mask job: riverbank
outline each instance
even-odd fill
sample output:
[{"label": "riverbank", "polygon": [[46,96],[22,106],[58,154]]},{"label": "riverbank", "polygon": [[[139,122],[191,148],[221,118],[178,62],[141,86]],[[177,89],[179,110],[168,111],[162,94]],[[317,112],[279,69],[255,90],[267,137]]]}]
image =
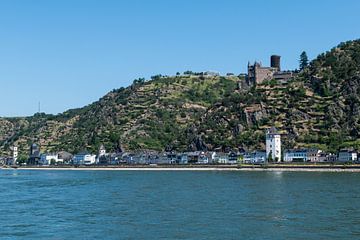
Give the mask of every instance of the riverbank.
[{"label": "riverbank", "polygon": [[2,170],[9,170],[13,169],[26,170],[63,170],[86,171],[266,171],[289,172],[360,172],[360,165],[340,165],[323,164],[319,165],[315,164],[272,164],[268,165],[175,165],[130,165],[108,166],[13,166],[1,167]]}]

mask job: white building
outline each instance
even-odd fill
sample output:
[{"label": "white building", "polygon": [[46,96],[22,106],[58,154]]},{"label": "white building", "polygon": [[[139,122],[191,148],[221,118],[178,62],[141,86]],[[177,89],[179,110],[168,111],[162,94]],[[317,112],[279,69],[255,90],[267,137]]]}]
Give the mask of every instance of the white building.
[{"label": "white building", "polygon": [[12,153],[13,151],[13,163],[16,164],[18,157],[18,147],[17,146],[13,146]]},{"label": "white building", "polygon": [[39,162],[39,164],[44,165],[61,164],[65,161],[64,160],[60,158],[59,158],[58,154],[48,153],[46,154],[41,154]]},{"label": "white building", "polygon": [[281,135],[280,135],[275,127],[272,127],[266,131],[266,157],[268,161],[270,160],[269,156],[271,156],[272,161],[276,162],[280,162],[281,160]]},{"label": "white building", "polygon": [[255,151],[253,152],[245,153],[243,156],[243,161],[244,163],[253,164],[260,164],[265,163],[266,156],[266,152],[262,151]]},{"label": "white building", "polygon": [[96,163],[96,155],[94,155],[86,153],[82,153],[74,155],[73,160],[73,164],[78,165],[92,165]]},{"label": "white building", "polygon": [[339,150],[338,157],[338,161],[341,162],[352,162],[357,161],[357,152],[350,150],[341,150],[340,152]]},{"label": "white building", "polygon": [[313,149],[308,149],[307,152],[307,161],[310,162],[319,162],[324,161],[320,159],[320,158],[322,151],[322,150],[311,148]]},{"label": "white building", "polygon": [[208,164],[209,162],[209,157],[204,153],[206,152],[201,152],[201,154],[199,156],[198,163],[201,164]]},{"label": "white building", "polygon": [[307,149],[290,149],[286,151],[285,150],[284,158],[284,162],[307,162],[307,158],[308,154],[307,153]]},{"label": "white building", "polygon": [[99,158],[101,156],[105,156],[106,154],[106,150],[104,146],[105,145],[101,145],[99,149]]},{"label": "white building", "polygon": [[217,159],[217,152],[213,151],[215,152],[208,152],[209,159],[209,163],[216,163]]},{"label": "white building", "polygon": [[106,150],[104,146],[105,145],[101,145],[99,149],[99,151],[98,156],[96,160],[96,164],[105,164],[105,165],[109,163],[111,161],[109,161],[111,157],[106,154]]},{"label": "white building", "polygon": [[228,154],[224,153],[218,153],[216,157],[216,163],[221,164],[227,164],[229,163],[229,159]]}]

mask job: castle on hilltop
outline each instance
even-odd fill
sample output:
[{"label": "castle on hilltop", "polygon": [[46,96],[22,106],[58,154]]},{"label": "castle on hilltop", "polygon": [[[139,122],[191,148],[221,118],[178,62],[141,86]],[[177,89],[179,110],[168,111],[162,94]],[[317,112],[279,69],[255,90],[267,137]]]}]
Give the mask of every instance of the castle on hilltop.
[{"label": "castle on hilltop", "polygon": [[246,79],[248,86],[252,86],[263,83],[265,81],[271,80],[274,79],[281,83],[285,83],[290,79],[297,73],[293,71],[281,71],[280,60],[281,56],[276,55],[272,55],[270,59],[270,67],[266,67],[262,66],[261,62],[256,62],[252,65],[248,62],[248,73]]}]

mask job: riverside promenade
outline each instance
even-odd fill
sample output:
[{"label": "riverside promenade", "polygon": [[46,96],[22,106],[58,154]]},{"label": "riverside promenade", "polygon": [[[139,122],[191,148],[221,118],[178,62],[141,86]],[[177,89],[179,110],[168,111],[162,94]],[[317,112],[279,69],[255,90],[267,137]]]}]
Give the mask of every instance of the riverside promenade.
[{"label": "riverside promenade", "polygon": [[12,169],[31,170],[80,170],[101,170],[138,171],[209,171],[276,171],[299,172],[360,172],[360,164],[353,164],[349,165],[343,164],[275,164],[257,165],[243,164],[241,165],[115,165],[101,166],[97,165],[91,166],[75,166],[71,165],[53,166],[1,166],[2,170]]}]

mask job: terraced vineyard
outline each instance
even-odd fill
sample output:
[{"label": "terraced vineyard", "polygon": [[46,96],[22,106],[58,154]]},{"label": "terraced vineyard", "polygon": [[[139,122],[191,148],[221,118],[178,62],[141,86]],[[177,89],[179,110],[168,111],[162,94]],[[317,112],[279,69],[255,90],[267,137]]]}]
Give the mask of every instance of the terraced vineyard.
[{"label": "terraced vineyard", "polygon": [[63,150],[73,152],[85,150],[95,152],[102,143],[110,151],[151,149],[156,150],[199,150],[208,149],[217,150],[233,148],[243,148],[248,150],[264,148],[264,129],[274,125],[283,133],[284,147],[314,146],[326,150],[335,151],[339,148],[346,147],[360,148],[360,40],[340,44],[329,52],[320,55],[294,79],[283,85],[273,80],[254,87],[247,86],[245,79],[234,76],[179,75],[171,77],[155,76],[150,80],[138,79],[131,86],[114,90],[95,102],[82,108],[70,110],[58,115],[37,114],[31,117],[19,118],[0,118],[0,154],[8,154],[12,145],[18,145],[22,154],[27,154],[27,150],[31,142],[39,142],[43,151],[56,151]]}]

